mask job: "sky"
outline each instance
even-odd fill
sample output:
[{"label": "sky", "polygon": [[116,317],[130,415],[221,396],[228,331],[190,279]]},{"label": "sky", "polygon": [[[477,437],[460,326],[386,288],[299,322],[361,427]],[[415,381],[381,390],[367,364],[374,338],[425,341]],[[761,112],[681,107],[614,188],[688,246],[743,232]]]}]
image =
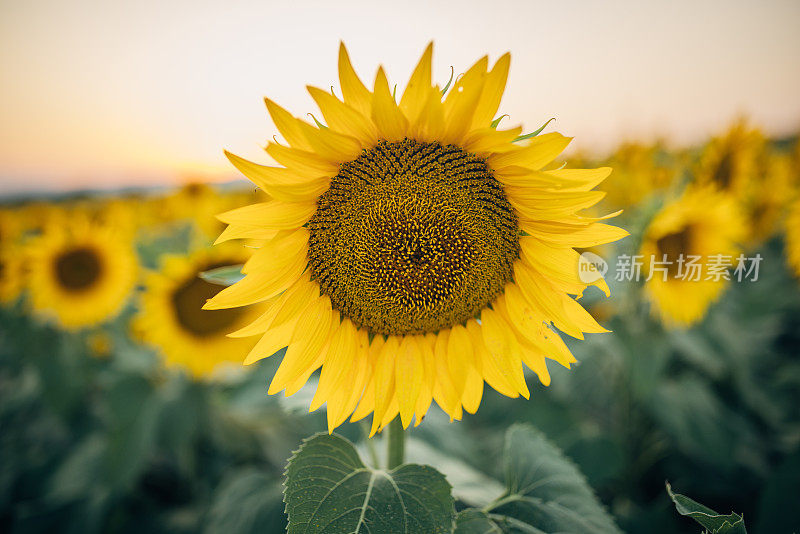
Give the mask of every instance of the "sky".
[{"label": "sky", "polygon": [[0,194],[174,184],[192,179],[225,180],[237,177],[223,156],[223,148],[263,163],[270,162],[260,147],[277,132],[265,111],[263,97],[268,96],[300,117],[316,110],[305,86],[335,87],[338,42],[344,40],[357,71],[370,87],[379,64],[386,66],[391,83],[402,89],[427,42],[434,41],[434,78],[444,85],[453,66],[457,74],[487,53],[492,61],[509,50],[512,55],[511,73],[500,112],[510,114],[509,123],[534,129],[551,117],[557,118],[548,128],[576,138],[569,149],[603,154],[626,140],[652,141],[661,138],[681,147],[703,141],[742,115],[774,137],[800,131],[800,1],[681,0],[663,1],[403,1],[211,1],[0,0]]}]

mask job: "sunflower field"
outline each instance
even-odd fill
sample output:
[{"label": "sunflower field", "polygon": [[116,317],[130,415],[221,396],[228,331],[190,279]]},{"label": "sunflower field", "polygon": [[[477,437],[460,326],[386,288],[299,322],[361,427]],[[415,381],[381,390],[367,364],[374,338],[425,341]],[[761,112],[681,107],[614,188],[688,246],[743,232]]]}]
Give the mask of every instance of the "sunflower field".
[{"label": "sunflower field", "polygon": [[276,137],[265,149],[278,167],[226,156],[249,181],[219,185],[191,182],[178,189],[9,199],[0,204],[0,532],[408,533],[653,533],[780,534],[800,531],[800,146],[797,136],[773,140],[743,118],[698,147],[626,143],[606,157],[561,153],[570,141],[545,125],[524,130],[498,109],[510,66],[507,54],[491,65],[485,58],[448,83],[432,83],[429,46],[404,90],[391,89],[381,68],[371,90],[359,80],[342,45],[337,90],[308,89],[322,115],[303,121],[267,98]]}]

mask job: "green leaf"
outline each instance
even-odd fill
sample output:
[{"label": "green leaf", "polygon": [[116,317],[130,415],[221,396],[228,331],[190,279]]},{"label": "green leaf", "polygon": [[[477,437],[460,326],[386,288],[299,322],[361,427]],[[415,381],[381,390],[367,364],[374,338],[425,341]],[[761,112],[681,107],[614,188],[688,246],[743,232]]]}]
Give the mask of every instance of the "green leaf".
[{"label": "green leaf", "polygon": [[546,126],[552,121],[556,118],[551,118],[547,121],[539,128],[536,131],[516,137],[512,142],[516,142],[528,139],[536,136],[543,131]]},{"label": "green leaf", "polygon": [[226,286],[229,286],[241,280],[245,276],[241,273],[242,265],[232,265],[217,268],[202,272],[199,275],[202,279],[210,283]]},{"label": "green leaf", "polygon": [[683,495],[673,493],[670,485],[667,482],[666,486],[667,492],[674,503],[678,512],[682,515],[691,517],[706,529],[712,534],[746,534],[743,517],[737,514],[733,513],[726,515],[719,514],[707,507]]},{"label": "green leaf", "polygon": [[620,533],[619,529],[600,503],[576,466],[569,460],[537,430],[527,425],[514,425],[507,431],[505,449],[506,494],[485,509],[496,524],[512,526],[510,532],[537,532],[550,533],[565,532]]},{"label": "green leaf", "polygon": [[450,485],[440,473],[431,467],[411,464],[406,464],[387,472],[366,467],[350,442],[336,435],[318,434],[305,441],[289,461],[286,473],[284,498],[289,519],[288,533],[348,533],[379,534],[383,533],[430,534],[452,532],[455,511]]},{"label": "green leaf", "polygon": [[503,530],[491,519],[487,513],[481,510],[471,508],[459,512],[456,518],[456,526],[454,534],[502,534]]},{"label": "green leaf", "polygon": [[448,90],[453,80],[454,73],[454,69],[452,65],[451,68],[451,72],[450,79],[442,90],[441,94],[444,96]]},{"label": "green leaf", "polygon": [[492,129],[496,129],[504,117],[508,117],[510,115],[506,114],[504,114],[493,120],[490,126]]}]

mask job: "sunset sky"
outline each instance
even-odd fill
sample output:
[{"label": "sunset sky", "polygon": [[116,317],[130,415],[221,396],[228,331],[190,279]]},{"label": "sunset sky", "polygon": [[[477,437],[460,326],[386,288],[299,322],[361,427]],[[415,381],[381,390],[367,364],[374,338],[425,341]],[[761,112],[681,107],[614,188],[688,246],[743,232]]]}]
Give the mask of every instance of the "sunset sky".
[{"label": "sunset sky", "polygon": [[575,138],[573,149],[607,152],[622,140],[665,138],[678,145],[692,144],[726,127],[737,116],[743,115],[775,136],[800,130],[800,1],[545,2],[541,1],[361,2],[338,1],[259,2],[56,0],[1,0],[0,19],[0,194],[177,183],[195,177],[221,180],[236,177],[222,155],[223,147],[262,162],[269,162],[259,147],[276,132],[261,101],[266,94],[299,116],[316,111],[304,85],[335,86],[338,40],[346,42],[359,75],[371,86],[378,64],[386,65],[391,82],[402,88],[427,41],[435,40],[434,75],[444,85],[452,64],[458,74],[487,52],[492,60],[508,50],[512,53],[511,75],[501,111],[533,130],[550,117],[558,119],[548,127]]}]

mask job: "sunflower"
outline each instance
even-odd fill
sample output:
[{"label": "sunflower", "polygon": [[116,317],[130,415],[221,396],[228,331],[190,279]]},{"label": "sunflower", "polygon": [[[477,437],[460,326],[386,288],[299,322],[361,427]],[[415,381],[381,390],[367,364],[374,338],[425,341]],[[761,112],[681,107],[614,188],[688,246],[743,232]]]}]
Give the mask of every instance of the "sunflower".
[{"label": "sunflower", "polygon": [[199,249],[188,256],[167,256],[162,259],[160,271],[148,274],[145,281],[145,290],[142,295],[140,310],[133,322],[133,330],[144,342],[159,348],[167,364],[185,368],[194,376],[200,378],[210,376],[220,365],[234,361],[240,362],[242,353],[253,347],[251,340],[231,339],[225,335],[233,329],[241,328],[254,319],[258,312],[255,307],[226,310],[206,311],[201,309],[206,300],[218,293],[223,287],[200,278],[200,273],[224,266],[243,263],[248,257],[240,247],[221,247],[215,250]]},{"label": "sunflower", "polygon": [[741,202],[742,208],[748,219],[748,234],[747,238],[748,248],[754,248],[773,235],[777,229],[792,195],[791,157],[786,154],[764,151],[758,160],[756,180],[750,183]]},{"label": "sunflower", "polygon": [[739,120],[724,135],[712,139],[704,149],[695,168],[695,182],[704,186],[711,185],[724,192],[728,192],[738,199],[751,185],[756,176],[758,159],[765,146],[765,138],[759,130],[749,128],[744,120]]},{"label": "sunflower", "polygon": [[202,233],[206,237],[210,239],[217,237],[224,228],[223,224],[215,217],[219,212],[243,205],[236,202],[236,196],[220,192],[214,187],[200,181],[189,181],[164,199],[165,206],[173,220],[184,221],[191,221]]},{"label": "sunflower", "polygon": [[20,294],[24,285],[24,263],[22,254],[19,246],[6,245],[0,244],[0,304],[9,303],[15,301]]},{"label": "sunflower", "polygon": [[28,281],[32,306],[40,315],[55,318],[63,328],[75,329],[99,323],[117,314],[132,290],[137,277],[137,260],[129,234],[111,228],[94,224],[76,214],[69,220],[69,224],[46,225],[41,236],[31,242],[29,248]]},{"label": "sunflower", "polygon": [[249,364],[289,346],[267,392],[293,394],[321,367],[312,410],[327,402],[328,429],[373,414],[372,434],[399,416],[404,427],[423,418],[433,399],[454,419],[478,410],[485,382],[505,396],[529,398],[522,363],[533,370],[545,386],[550,380],[545,361],[548,357],[567,367],[576,361],[552,326],[579,339],[586,332],[607,332],[574,299],[590,284],[609,291],[601,277],[587,285],[578,277],[578,254],[573,248],[615,241],[628,233],[577,213],[599,201],[604,193],[592,190],[611,169],[563,169],[552,163],[571,140],[557,133],[522,136],[522,128],[498,129],[495,118],[508,76],[510,56],[505,54],[490,68],[485,56],[459,77],[449,92],[431,84],[432,44],[426,48],[397,104],[382,66],[370,92],[357,77],[343,44],[338,51],[342,100],[332,92],[308,87],[327,125],[299,120],[267,98],[267,110],[287,144],[270,142],[265,151],[282,166],[264,166],[227,154],[234,166],[272,198],[266,202],[230,211],[219,216],[228,226],[219,239],[250,238],[263,242],[243,268],[244,278],[209,301],[206,309],[220,309],[267,301],[267,311],[235,336],[262,335],[244,362]]},{"label": "sunflower", "polygon": [[3,207],[4,208],[0,208],[0,247],[8,247],[17,243],[21,234],[22,228],[20,219],[15,210]]},{"label": "sunflower", "polygon": [[796,276],[800,277],[800,196],[799,194],[791,204],[786,222],[785,245],[787,261],[794,272]]},{"label": "sunflower", "polygon": [[615,170],[603,186],[609,193],[604,202],[608,205],[617,208],[628,208],[638,204],[653,194],[664,190],[675,182],[675,165],[671,165],[666,162],[664,157],[665,153],[662,147],[658,145],[642,145],[634,143],[626,143],[619,147],[607,163]]},{"label": "sunflower", "polygon": [[678,199],[666,205],[653,219],[645,232],[640,253],[646,265],[644,270],[650,279],[645,282],[645,290],[653,305],[653,313],[659,316],[666,325],[676,327],[688,326],[702,319],[711,303],[719,297],[728,283],[724,274],[713,274],[724,268],[716,265],[735,267],[739,250],[736,243],[743,237],[744,227],[735,202],[729,196],[711,187],[689,189]]}]

